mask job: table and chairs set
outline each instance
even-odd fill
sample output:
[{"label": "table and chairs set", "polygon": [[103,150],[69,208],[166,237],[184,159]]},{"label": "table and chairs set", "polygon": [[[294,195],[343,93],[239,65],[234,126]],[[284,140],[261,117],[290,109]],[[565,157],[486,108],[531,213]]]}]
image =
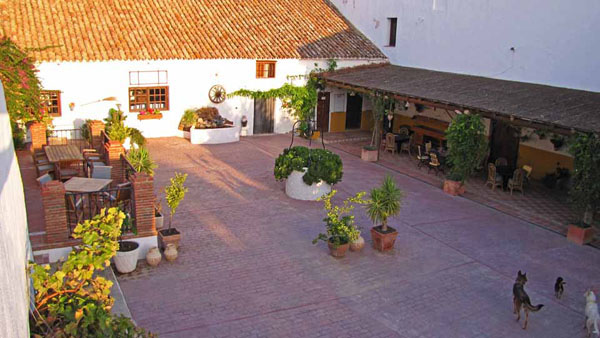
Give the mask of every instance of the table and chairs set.
[{"label": "table and chairs set", "polygon": [[494,163],[488,163],[488,172],[485,186],[491,185],[490,186],[493,191],[497,187],[498,187],[504,190],[509,190],[512,196],[514,190],[520,191],[523,195],[524,191],[524,183],[529,182],[530,176],[533,169],[531,166],[527,165],[520,167],[516,167],[509,165],[507,160],[502,157],[498,157]]},{"label": "table and chairs set", "polygon": [[447,150],[440,146],[441,147],[434,148],[431,142],[426,142],[423,144],[414,145],[414,139],[407,128],[400,128],[397,133],[386,133],[382,143],[385,152],[389,151],[393,154],[405,152],[410,156],[412,156],[413,151],[416,147],[416,157],[418,161],[417,166],[420,168],[427,167],[429,172],[433,170],[436,174],[445,172],[447,165],[446,160],[447,154]]}]

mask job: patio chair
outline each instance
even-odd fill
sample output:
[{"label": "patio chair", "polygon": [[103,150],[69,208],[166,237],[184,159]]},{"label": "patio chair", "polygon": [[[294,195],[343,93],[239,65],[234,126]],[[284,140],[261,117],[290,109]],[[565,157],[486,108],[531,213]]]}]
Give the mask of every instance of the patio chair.
[{"label": "patio chair", "polygon": [[396,135],[392,133],[388,133],[387,132],[385,141],[386,141],[385,151],[389,151],[393,154],[397,153],[398,149],[397,150]]},{"label": "patio chair", "polygon": [[523,172],[521,168],[516,168],[513,174],[513,177],[508,180],[508,184],[507,186],[510,191],[511,195],[513,194],[513,190],[519,190],[523,195]]},{"label": "patio chair", "polygon": [[42,186],[46,183],[52,181],[52,176],[51,176],[47,173],[41,176],[36,179],[39,185]]},{"label": "patio chair", "polygon": [[81,161],[63,161],[57,166],[56,171],[57,179],[61,181],[65,181],[73,177],[79,176],[81,172]]},{"label": "patio chair", "polygon": [[437,154],[433,153],[430,153],[429,156],[430,156],[430,160],[428,164],[428,172],[432,169],[436,170],[435,171],[436,177],[440,171],[443,172],[443,168],[439,160],[438,159]]},{"label": "patio chair", "polygon": [[110,202],[111,207],[118,207],[125,212],[131,212],[131,206],[132,186],[130,182],[125,182],[117,185],[117,189],[114,195],[108,193],[105,193],[108,198]]},{"label": "patio chair", "polygon": [[500,157],[496,159],[494,164],[495,164],[496,167],[501,166],[507,166],[508,164],[508,163],[507,159],[503,157]]},{"label": "patio chair", "polygon": [[112,166],[97,165],[93,165],[91,169],[91,178],[105,179],[109,179],[111,178],[111,174]]},{"label": "patio chair", "polygon": [[486,188],[489,183],[491,186],[492,190],[494,190],[496,186],[501,187],[502,189],[503,182],[502,177],[496,173],[496,167],[493,163],[489,163],[488,166],[488,173],[487,180],[485,184]]},{"label": "patio chair", "polygon": [[93,149],[83,149],[82,152],[83,155],[86,160],[88,160],[97,161],[102,160],[102,154],[100,154],[97,150]]},{"label": "patio chair", "polygon": [[529,165],[523,165],[522,169],[524,172],[524,182],[525,184],[529,184],[530,180],[530,177],[533,170],[533,167]]},{"label": "patio chair", "polygon": [[67,221],[71,234],[76,225],[83,221],[84,212],[83,209],[83,198],[78,198],[73,194],[67,194],[65,195],[67,210]]},{"label": "patio chair", "polygon": [[35,165],[36,171],[38,177],[42,176],[45,174],[55,173],[55,165],[50,163],[46,164],[43,164]]},{"label": "patio chair", "polygon": [[428,163],[429,163],[430,158],[428,154],[424,154],[422,148],[424,146],[420,145],[417,145],[418,154],[417,156],[418,164],[418,168],[420,168],[424,165]]},{"label": "patio chair", "polygon": [[408,153],[409,156],[412,156],[411,152],[411,148],[413,141],[413,135],[412,135],[408,138],[410,139],[406,142],[401,143],[400,152],[401,153],[404,151]]}]

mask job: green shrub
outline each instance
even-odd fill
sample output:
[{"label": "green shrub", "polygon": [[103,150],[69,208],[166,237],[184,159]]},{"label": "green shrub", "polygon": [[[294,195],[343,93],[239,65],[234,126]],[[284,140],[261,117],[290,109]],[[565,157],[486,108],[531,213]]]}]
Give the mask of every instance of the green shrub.
[{"label": "green shrub", "polygon": [[398,215],[401,209],[403,194],[402,190],[397,187],[395,182],[391,176],[386,176],[381,186],[377,188],[372,188],[370,195],[370,199],[367,204],[367,213],[374,225],[381,224],[382,228],[381,227],[382,232],[387,232],[387,222],[388,218]]},{"label": "green shrub", "polygon": [[188,130],[193,126],[194,126],[197,120],[196,113],[196,109],[187,109],[186,111],[185,109],[183,116],[181,117],[179,125],[180,129],[184,130]]},{"label": "green shrub", "polygon": [[323,219],[326,225],[326,233],[321,233],[312,241],[315,245],[320,239],[326,242],[330,242],[336,247],[350,242],[359,238],[360,232],[355,225],[355,218],[352,212],[354,209],[354,204],[364,204],[368,202],[362,199],[366,192],[361,192],[344,200],[342,206],[333,205],[331,199],[336,195],[337,191],[333,189],[329,194],[325,195],[317,200],[324,202],[324,208],[327,212],[327,217]]},{"label": "green shrub", "polygon": [[280,181],[288,178],[294,170],[302,172],[304,168],[308,168],[303,177],[303,181],[308,185],[322,181],[332,185],[341,181],[343,174],[343,166],[340,157],[328,150],[322,149],[311,149],[301,146],[285,149],[281,155],[275,160],[274,174],[275,178]]},{"label": "green shrub", "polygon": [[127,133],[130,138],[132,144],[136,144],[139,147],[144,147],[146,143],[146,140],[141,131],[136,128],[131,128],[127,127]]},{"label": "green shrub", "polygon": [[169,230],[171,229],[172,223],[172,219],[180,203],[184,198],[188,190],[184,185],[187,178],[187,174],[183,174],[175,172],[174,177],[170,179],[170,185],[165,188],[165,192],[167,204],[170,208],[169,223]]},{"label": "green shrub", "polygon": [[154,170],[157,166],[151,158],[149,153],[147,149],[143,147],[136,149],[131,149],[127,155],[128,160],[137,172],[142,172],[146,173],[151,176],[155,175],[154,174]]},{"label": "green shrub", "polygon": [[569,152],[574,156],[574,168],[572,178],[572,187],[569,192],[569,200],[576,211],[584,214],[583,220],[585,224],[592,224],[594,212],[600,209],[600,154],[598,151],[600,148],[600,139],[597,135],[591,134],[578,133],[569,141]]},{"label": "green shrub", "polygon": [[455,181],[464,182],[474,171],[481,162],[487,151],[487,139],[485,135],[485,127],[479,115],[461,114],[455,117],[446,132],[446,137],[449,150],[449,154],[447,160],[451,166],[451,169],[448,178]]}]

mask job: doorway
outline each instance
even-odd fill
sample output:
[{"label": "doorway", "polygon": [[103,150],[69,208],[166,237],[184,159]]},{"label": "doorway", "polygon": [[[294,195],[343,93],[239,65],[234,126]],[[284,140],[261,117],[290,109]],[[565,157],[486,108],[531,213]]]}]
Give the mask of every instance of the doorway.
[{"label": "doorway", "polygon": [[509,166],[516,167],[518,157],[519,145],[520,140],[518,130],[513,127],[509,124],[496,120],[492,120],[491,126],[492,130],[491,146],[490,153],[489,162],[494,162],[497,158],[504,157],[507,161]]},{"label": "doorway", "polygon": [[318,96],[317,111],[317,128],[319,131],[328,132],[329,128],[329,124],[330,102],[330,92],[320,92]]},{"label": "doorway", "polygon": [[362,97],[358,94],[352,95],[348,94],[347,97],[346,114],[346,118],[345,129],[359,129],[361,126],[362,104]]},{"label": "doorway", "polygon": [[274,118],[275,98],[269,98],[267,99],[254,99],[254,114],[253,133],[257,134],[274,133]]}]

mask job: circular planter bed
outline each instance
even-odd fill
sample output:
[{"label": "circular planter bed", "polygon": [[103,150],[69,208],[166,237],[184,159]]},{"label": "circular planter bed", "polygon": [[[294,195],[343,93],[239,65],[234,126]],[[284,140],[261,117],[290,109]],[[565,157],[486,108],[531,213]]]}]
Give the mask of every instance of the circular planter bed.
[{"label": "circular planter bed", "polygon": [[289,176],[286,181],[285,191],[288,197],[295,199],[302,200],[308,200],[312,201],[316,200],[322,196],[331,192],[331,185],[330,185],[323,181],[319,181],[318,183],[314,183],[311,185],[304,184],[303,177],[306,171],[306,170],[305,168],[302,172],[294,170]]},{"label": "circular planter bed", "polygon": [[201,129],[191,128],[189,132],[189,139],[192,144],[217,144],[238,142],[240,135],[240,131],[239,127],[231,126],[232,127],[213,128],[209,128]]}]

